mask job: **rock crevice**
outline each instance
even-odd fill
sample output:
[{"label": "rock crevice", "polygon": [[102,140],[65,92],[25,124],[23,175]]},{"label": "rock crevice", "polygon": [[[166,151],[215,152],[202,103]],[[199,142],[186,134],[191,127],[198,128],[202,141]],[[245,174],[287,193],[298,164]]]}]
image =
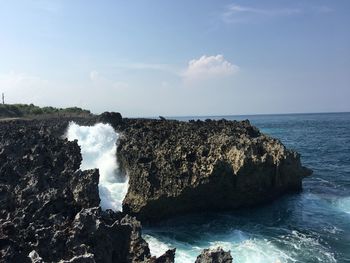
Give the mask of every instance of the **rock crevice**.
[{"label": "rock crevice", "polygon": [[83,171],[79,170],[81,159],[80,149],[76,141],[71,142],[56,136],[58,131],[69,122],[58,123],[52,122],[9,121],[1,123],[0,130],[0,262],[122,262],[166,262],[173,262],[173,253],[169,252],[159,259],[151,256],[148,246],[141,236],[141,224],[135,218],[122,213],[109,210],[103,212],[99,206],[100,200],[98,191],[99,173],[97,169]]}]

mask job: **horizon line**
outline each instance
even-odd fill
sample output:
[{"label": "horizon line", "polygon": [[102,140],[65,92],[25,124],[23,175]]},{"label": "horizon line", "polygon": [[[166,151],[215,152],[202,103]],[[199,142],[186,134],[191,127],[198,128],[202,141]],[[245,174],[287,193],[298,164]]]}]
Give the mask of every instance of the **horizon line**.
[{"label": "horizon line", "polygon": [[266,113],[246,114],[234,114],[214,115],[167,115],[151,116],[139,117],[135,116],[125,117],[126,118],[152,118],[150,119],[158,118],[161,116],[167,118],[195,118],[216,117],[228,117],[235,116],[239,117],[248,116],[262,116],[283,115],[306,115],[327,114],[339,114],[350,113],[350,111],[331,111],[329,112],[301,112],[281,113]]}]

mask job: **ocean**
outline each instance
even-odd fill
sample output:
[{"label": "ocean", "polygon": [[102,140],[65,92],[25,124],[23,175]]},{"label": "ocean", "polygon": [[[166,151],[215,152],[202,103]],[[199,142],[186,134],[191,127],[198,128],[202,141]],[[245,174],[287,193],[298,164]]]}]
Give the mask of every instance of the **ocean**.
[{"label": "ocean", "polygon": [[[301,262],[350,262],[350,113],[325,113],[317,114],[263,115],[204,117],[200,118],[239,120],[247,119],[264,133],[280,139],[285,146],[300,152],[303,165],[313,169],[314,173],[303,181],[303,192],[285,196],[267,205],[252,209],[247,209],[223,213],[198,214],[172,219],[152,227],[144,227],[143,234],[150,245],[152,254],[161,255],[166,249],[176,247],[176,262],[181,263],[194,262],[201,250],[208,247],[215,247],[220,246],[226,250],[230,250],[235,263],[249,262],[254,263]],[[183,117],[179,120],[199,119],[194,117]]]},{"label": "ocean", "polygon": [[[222,213],[205,213],[174,218],[154,226],[143,226],[143,237],[148,241],[152,254],[158,256],[164,253],[167,249],[176,247],[176,263],[192,263],[204,248],[219,246],[226,250],[230,250],[235,263],[328,262],[350,262],[350,113],[326,113],[318,114],[266,115],[203,117],[204,118],[238,120],[248,119],[263,132],[279,139],[289,148],[300,152],[303,165],[313,169],[313,175],[303,180],[303,192],[284,196],[269,204],[252,209],[245,209]],[[115,133],[110,125],[100,124],[90,127],[79,126],[72,123],[68,129],[66,136],[71,140],[77,139],[82,149],[83,162],[80,169],[99,168],[101,176],[99,186],[102,208],[111,208],[119,211],[128,186],[128,180],[123,175],[114,173],[117,167],[115,143],[119,135]],[[199,118],[196,117],[176,118],[183,121]]]}]

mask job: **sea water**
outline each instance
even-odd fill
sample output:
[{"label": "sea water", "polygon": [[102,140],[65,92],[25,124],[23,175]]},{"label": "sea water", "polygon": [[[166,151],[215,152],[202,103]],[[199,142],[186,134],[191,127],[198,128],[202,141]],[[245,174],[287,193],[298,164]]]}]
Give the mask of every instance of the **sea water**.
[{"label": "sea water", "polygon": [[[286,262],[350,262],[350,112],[329,114],[256,115],[252,116],[215,116],[209,118],[218,119],[225,118],[231,120],[248,119],[263,132],[278,138],[289,148],[301,152],[303,165],[313,169],[314,174],[303,181],[303,192],[285,196],[269,204],[253,209],[246,209],[223,213],[212,213],[189,215],[172,219],[151,227],[144,227],[143,235],[150,245],[151,253],[158,256],[170,248],[176,247],[176,263],[194,262],[198,254],[205,248],[219,246],[230,251],[235,262],[269,263]],[[69,139],[77,139],[82,148],[83,161],[81,169],[100,167],[102,173],[100,183],[100,195],[105,208],[121,209],[121,203],[127,190],[127,178],[119,173],[115,156],[115,143],[119,136],[108,125],[100,124],[91,128],[71,124],[67,133]],[[197,117],[177,118],[186,121]]]}]

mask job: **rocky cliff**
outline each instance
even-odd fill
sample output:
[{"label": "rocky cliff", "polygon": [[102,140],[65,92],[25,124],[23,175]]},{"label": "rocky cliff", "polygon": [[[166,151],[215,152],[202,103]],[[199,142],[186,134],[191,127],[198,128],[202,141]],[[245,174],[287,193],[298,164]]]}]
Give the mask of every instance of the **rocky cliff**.
[{"label": "rocky cliff", "polygon": [[[147,243],[141,238],[141,224],[133,216],[145,221],[153,222],[172,216],[193,212],[215,210],[225,210],[254,205],[273,200],[282,194],[301,190],[303,178],[312,172],[301,165],[299,154],[285,148],[281,142],[263,134],[247,121],[196,121],[184,122],[164,120],[124,119],[118,113],[105,113],[99,116],[91,116],[87,118],[59,118],[53,119],[4,121],[0,123],[0,262],[134,262],[167,263],[174,262],[175,250],[169,250],[160,258],[151,257]],[[69,142],[62,137],[71,119],[81,125],[92,125],[97,122],[108,122],[120,133],[117,154],[120,165],[129,176],[129,189],[124,202],[124,212],[102,211],[99,207],[99,197],[98,188],[99,174],[98,170],[79,171],[81,160],[80,149],[76,142]],[[218,250],[204,250],[195,262],[232,262],[229,252]]]},{"label": "rocky cliff", "polygon": [[228,210],[242,207],[253,206],[270,201],[285,193],[302,190],[302,178],[311,174],[310,170],[301,165],[299,154],[286,148],[280,141],[263,134],[246,120],[241,122],[224,120],[214,121],[210,120],[185,122],[166,120],[124,119],[124,125],[119,128],[122,134],[118,147],[118,159],[125,170],[129,175],[129,189],[124,202],[124,211],[137,216],[141,220],[152,222],[168,217],[185,214],[190,212]]},{"label": "rocky cliff", "polygon": [[[50,121],[16,121],[2,122],[0,126],[0,262],[151,262],[173,262],[174,256],[174,250],[168,252],[160,258],[151,257],[147,243],[141,238],[141,224],[134,218],[120,212],[102,211],[99,207],[100,200],[98,191],[99,171],[95,170],[80,171],[81,156],[79,147],[76,142],[70,142],[60,138],[56,135],[67,125],[67,121],[48,120]],[[93,120],[84,120],[88,122]]]}]

